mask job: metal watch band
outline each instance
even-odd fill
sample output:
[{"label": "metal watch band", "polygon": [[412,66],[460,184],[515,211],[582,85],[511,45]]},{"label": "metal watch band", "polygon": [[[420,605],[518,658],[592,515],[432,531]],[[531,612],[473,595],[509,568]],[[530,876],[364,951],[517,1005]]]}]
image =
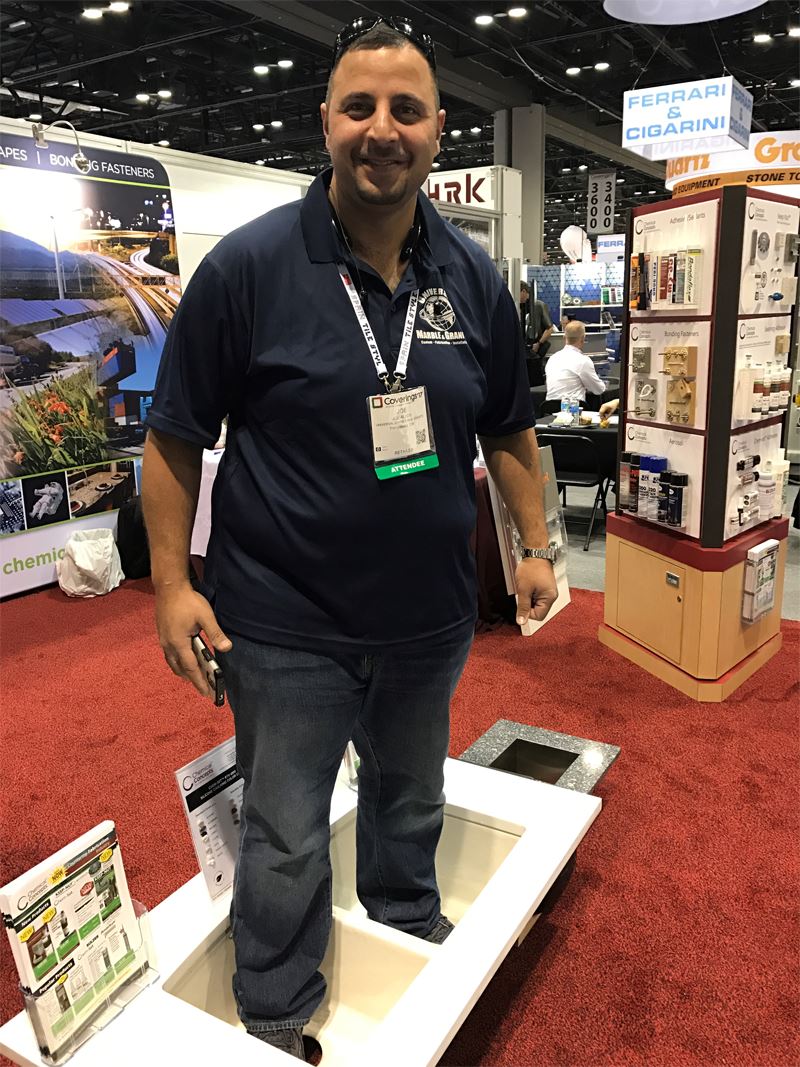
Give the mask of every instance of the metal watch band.
[{"label": "metal watch band", "polygon": [[545,559],[552,563],[556,562],[557,554],[557,547],[553,542],[546,548],[530,548],[522,547],[521,552],[523,559],[534,558]]}]

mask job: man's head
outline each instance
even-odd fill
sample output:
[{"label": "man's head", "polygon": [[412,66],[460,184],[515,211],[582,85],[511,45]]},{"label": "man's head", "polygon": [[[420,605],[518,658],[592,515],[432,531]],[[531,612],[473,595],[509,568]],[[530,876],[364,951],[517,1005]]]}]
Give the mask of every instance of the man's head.
[{"label": "man's head", "polygon": [[577,320],[572,320],[566,324],[564,331],[565,343],[573,346],[582,350],[585,338],[585,327],[583,323]]},{"label": "man's head", "polygon": [[405,204],[417,194],[438,151],[445,114],[440,110],[431,43],[429,56],[423,49],[426,41],[381,21],[347,43],[349,26],[339,35],[326,100],[320,107],[326,144],[332,160],[337,194],[354,205],[392,206]]},{"label": "man's head", "polygon": [[520,283],[520,304],[526,304],[529,300],[530,296],[530,292],[529,285],[524,281]]}]

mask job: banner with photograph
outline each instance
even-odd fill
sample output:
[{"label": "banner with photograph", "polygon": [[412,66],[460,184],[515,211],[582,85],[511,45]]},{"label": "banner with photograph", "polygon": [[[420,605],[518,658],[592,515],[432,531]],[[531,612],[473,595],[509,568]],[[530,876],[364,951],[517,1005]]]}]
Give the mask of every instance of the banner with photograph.
[{"label": "banner with photograph", "polygon": [[[55,562],[74,529],[112,525],[111,516],[136,490],[136,476],[145,436],[144,425],[167,331],[181,294],[181,289],[169,179],[162,165],[154,159],[88,148],[89,168],[85,175],[75,168],[73,147],[60,142],[38,149],[32,137],[0,134],[0,595],[6,596],[56,580]],[[48,553],[27,551],[26,542],[43,527],[47,527]]]}]

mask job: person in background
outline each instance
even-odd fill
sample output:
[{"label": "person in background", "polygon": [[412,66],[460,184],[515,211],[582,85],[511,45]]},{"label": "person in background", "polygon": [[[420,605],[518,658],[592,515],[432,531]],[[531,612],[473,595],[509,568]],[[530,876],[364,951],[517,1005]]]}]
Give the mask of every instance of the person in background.
[{"label": "person in background", "polygon": [[618,397],[602,404],[599,409],[599,412],[601,419],[606,419],[617,412],[620,401]]},{"label": "person in background", "polygon": [[[489,257],[438,213],[419,191],[439,150],[445,114],[439,107],[433,42],[403,18],[358,18],[338,34],[321,122],[333,168],[316,177],[304,199],[283,205],[225,236],[197,267],[174,318],[159,369],[144,457],[143,488],[160,643],[172,671],[210,695],[191,647],[192,635],[204,630],[220,660],[235,722],[237,763],[244,781],[240,843],[231,913],[236,965],[233,987],[241,1020],[249,1034],[302,1060],[304,1027],[322,1002],[327,984],[319,969],[331,932],[330,808],[338,769],[351,737],[359,754],[356,890],[370,920],[437,944],[453,929],[442,910],[434,863],[444,815],[444,762],[448,753],[450,700],[469,652],[477,613],[475,561],[469,543],[476,516],[473,464],[477,440],[526,547],[517,569],[518,621],[545,618],[557,595],[542,497],[542,480],[517,307]],[[203,595],[191,588],[187,563],[204,447],[212,447],[227,414],[227,443],[215,484]]]},{"label": "person in background", "polygon": [[520,317],[526,349],[526,362],[530,387],[544,384],[544,362],[550,347],[549,338],[553,331],[553,325],[547,305],[541,300],[531,299],[529,285],[523,281],[520,285]]},{"label": "person in background", "polygon": [[564,329],[565,345],[563,349],[552,356],[548,361],[545,368],[547,388],[546,400],[570,400],[585,401],[587,392],[597,395],[604,393],[605,386],[598,376],[591,358],[582,351],[585,340],[585,325],[579,321],[570,321]]}]

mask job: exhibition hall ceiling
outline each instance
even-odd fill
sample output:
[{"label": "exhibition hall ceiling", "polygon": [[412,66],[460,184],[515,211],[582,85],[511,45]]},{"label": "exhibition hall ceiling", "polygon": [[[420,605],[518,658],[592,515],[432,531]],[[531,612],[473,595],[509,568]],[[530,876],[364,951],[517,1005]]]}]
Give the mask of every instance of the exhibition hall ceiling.
[{"label": "exhibition hall ceiling", "polygon": [[[133,0],[125,2],[4,0],[0,17],[2,49],[1,113],[10,117],[68,118],[78,129],[122,139],[165,144],[184,151],[314,174],[327,165],[318,112],[327,79],[331,47],[337,28],[357,16],[404,15],[436,41],[443,105],[449,113],[439,161],[441,170],[492,164],[495,111],[538,102],[551,114],[617,144],[624,90],[731,73],[754,94],[753,130],[798,128],[798,10],[789,0],[773,0],[745,15],[691,26],[656,27],[628,24],[607,16],[598,0],[554,0],[516,5],[470,0],[404,2],[400,0],[301,2],[297,0]],[[609,158],[548,136],[546,156],[547,223],[554,228],[581,218],[586,169],[608,168]],[[662,183],[651,174],[617,164],[618,206],[622,209],[665,196]]]}]

